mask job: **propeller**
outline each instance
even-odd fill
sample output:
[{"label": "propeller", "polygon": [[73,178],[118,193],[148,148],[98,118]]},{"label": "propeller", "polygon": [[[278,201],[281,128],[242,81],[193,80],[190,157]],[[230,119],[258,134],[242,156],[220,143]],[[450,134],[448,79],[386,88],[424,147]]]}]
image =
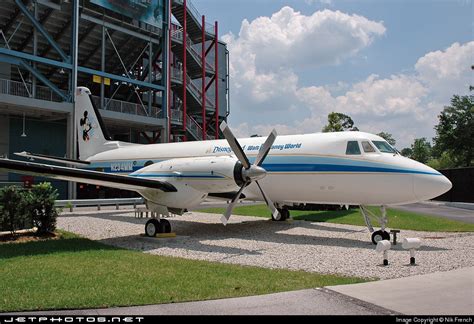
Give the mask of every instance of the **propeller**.
[{"label": "propeller", "polygon": [[266,174],[266,170],[261,165],[268,154],[277,136],[275,129],[271,132],[260,149],[256,158],[254,164],[250,164],[248,159],[242,148],[225,121],[220,124],[220,128],[231,148],[242,166],[241,174],[242,180],[242,184],[237,194],[233,197],[221,219],[222,223],[226,225],[230,217],[235,204],[240,198],[243,191],[250,183],[255,182],[259,189],[266,204],[271,211],[274,218],[278,220],[280,218],[280,214],[274,204],[262,188],[258,180],[262,179]]}]

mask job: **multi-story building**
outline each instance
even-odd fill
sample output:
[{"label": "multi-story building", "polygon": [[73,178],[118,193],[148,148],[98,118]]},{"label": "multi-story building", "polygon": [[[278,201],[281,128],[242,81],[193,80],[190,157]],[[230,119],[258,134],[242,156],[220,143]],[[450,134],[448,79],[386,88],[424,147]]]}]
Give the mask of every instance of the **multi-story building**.
[{"label": "multi-story building", "polygon": [[[4,0],[0,7],[0,154],[12,157],[15,152],[25,151],[76,159],[73,126],[74,92],[75,86],[87,86],[92,92],[94,102],[100,110],[108,131],[114,139],[139,143],[151,143],[213,139],[219,137],[218,124],[228,116],[228,54],[225,43],[218,40],[218,22],[209,24],[188,0]],[[18,182],[27,184],[42,180],[4,172],[0,177],[1,183]],[[67,194],[67,183],[53,182],[64,198]]]}]

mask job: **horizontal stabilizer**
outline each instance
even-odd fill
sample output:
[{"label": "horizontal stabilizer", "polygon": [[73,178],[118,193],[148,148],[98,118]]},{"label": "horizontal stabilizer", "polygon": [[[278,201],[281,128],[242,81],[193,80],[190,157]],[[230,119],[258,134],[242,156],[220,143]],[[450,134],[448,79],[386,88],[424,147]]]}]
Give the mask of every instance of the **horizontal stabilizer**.
[{"label": "horizontal stabilizer", "polygon": [[87,166],[91,163],[87,161],[76,160],[58,157],[39,154],[24,151],[22,152],[13,153],[16,155],[30,159],[36,159],[55,162],[65,164],[83,167]]},{"label": "horizontal stabilizer", "polygon": [[28,162],[6,159],[0,159],[0,170],[30,175],[50,178],[109,187],[127,190],[138,191],[148,189],[154,189],[166,192],[177,192],[177,189],[170,183],[163,181],[137,178],[125,175],[108,174],[108,173],[58,166]]}]

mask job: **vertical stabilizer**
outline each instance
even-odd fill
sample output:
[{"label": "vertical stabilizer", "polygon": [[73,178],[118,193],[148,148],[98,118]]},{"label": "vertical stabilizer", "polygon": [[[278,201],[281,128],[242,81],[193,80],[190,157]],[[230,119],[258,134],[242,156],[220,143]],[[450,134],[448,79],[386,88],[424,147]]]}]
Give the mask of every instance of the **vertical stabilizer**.
[{"label": "vertical stabilizer", "polygon": [[106,130],[103,122],[97,108],[94,105],[90,97],[91,93],[89,89],[85,87],[78,87],[76,91],[76,104],[75,106],[77,137],[79,152],[79,160],[85,160],[98,153],[109,150],[111,149],[105,145],[110,139]]}]

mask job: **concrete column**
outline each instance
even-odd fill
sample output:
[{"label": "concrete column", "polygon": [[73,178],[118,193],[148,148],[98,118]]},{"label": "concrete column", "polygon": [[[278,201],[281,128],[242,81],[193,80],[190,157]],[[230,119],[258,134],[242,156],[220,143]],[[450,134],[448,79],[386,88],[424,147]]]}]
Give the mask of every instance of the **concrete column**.
[{"label": "concrete column", "polygon": [[[71,39],[70,50],[70,54],[73,67],[72,66],[71,81],[71,86],[70,90],[72,97],[73,109],[72,113],[68,117],[68,154],[70,159],[77,159],[77,138],[75,114],[75,96],[77,85],[77,77],[78,71],[77,67],[78,63],[78,44],[79,22],[79,1],[73,1],[72,12]],[[76,183],[69,182],[68,189],[68,195],[69,199],[76,199],[77,195],[77,188]]]},{"label": "concrete column", "polygon": [[[0,116],[0,156],[4,156],[8,155],[9,151],[9,140],[10,142],[9,135],[9,130],[10,118],[7,116]],[[8,181],[8,173],[6,172],[0,172],[0,182],[4,182]]]},{"label": "concrete column", "polygon": [[[102,38],[101,43],[102,41],[101,48],[101,71],[105,73],[105,59],[106,43],[105,30],[105,26],[102,26]],[[104,79],[105,78],[101,77],[100,94],[100,107],[98,108],[103,109],[105,106],[104,98],[105,90]]]},{"label": "concrete column", "polygon": [[[33,27],[33,55],[37,57],[37,46],[38,36],[37,29]],[[36,91],[37,81],[35,76],[33,74],[32,79],[32,92],[31,94],[34,99],[36,96]],[[37,21],[38,19],[38,4],[35,0],[34,5],[34,17]],[[33,62],[33,68],[36,70],[37,66],[36,62]]]}]

